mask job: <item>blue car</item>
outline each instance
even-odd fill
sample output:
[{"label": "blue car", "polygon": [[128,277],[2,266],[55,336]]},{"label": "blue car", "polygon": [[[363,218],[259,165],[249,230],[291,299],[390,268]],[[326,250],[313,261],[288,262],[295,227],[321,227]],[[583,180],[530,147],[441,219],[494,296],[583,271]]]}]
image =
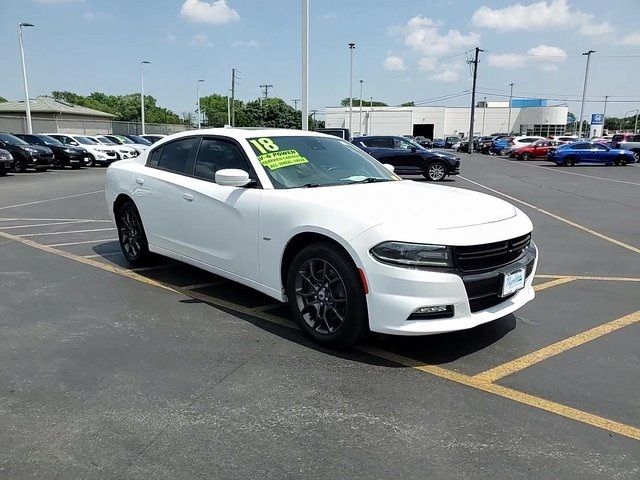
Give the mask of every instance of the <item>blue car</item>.
[{"label": "blue car", "polygon": [[609,165],[623,166],[629,163],[635,163],[637,160],[637,155],[631,151],[619,149],[614,149],[602,144],[595,142],[577,142],[575,143],[563,145],[554,150],[548,152],[547,159],[554,162],[559,166],[572,166],[581,163],[603,163]]},{"label": "blue car", "polygon": [[434,139],[432,143],[432,148],[445,148],[445,140],[440,138],[436,138],[438,139]]},{"label": "blue car", "polygon": [[502,137],[493,141],[491,146],[488,151],[491,154],[506,156],[509,154],[510,150],[513,145],[512,137]]}]

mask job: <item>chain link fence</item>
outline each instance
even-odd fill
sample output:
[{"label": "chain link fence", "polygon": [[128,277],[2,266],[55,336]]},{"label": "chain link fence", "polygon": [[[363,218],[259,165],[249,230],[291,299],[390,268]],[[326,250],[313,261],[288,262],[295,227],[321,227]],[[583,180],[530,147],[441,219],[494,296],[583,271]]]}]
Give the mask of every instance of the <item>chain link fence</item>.
[{"label": "chain link fence", "polygon": [[[60,133],[86,135],[105,134],[142,134],[142,126],[140,122],[132,122],[92,119],[77,119],[61,118],[50,116],[44,117],[32,116],[33,133]],[[27,125],[26,116],[0,115],[0,131],[12,133],[27,133]],[[163,134],[167,135],[192,129],[190,125],[145,123],[145,134]]]}]

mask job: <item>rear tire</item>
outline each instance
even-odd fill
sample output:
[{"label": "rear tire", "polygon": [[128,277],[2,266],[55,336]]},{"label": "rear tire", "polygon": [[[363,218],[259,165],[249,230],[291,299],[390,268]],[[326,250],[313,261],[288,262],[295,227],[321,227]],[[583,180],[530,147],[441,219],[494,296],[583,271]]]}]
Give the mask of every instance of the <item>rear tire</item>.
[{"label": "rear tire", "polygon": [[348,255],[329,243],[317,242],[304,248],[296,254],[289,267],[286,282],[286,293],[292,314],[306,335],[320,344],[337,347],[348,347],[357,342],[367,330],[368,320],[366,301],[358,271]]},{"label": "rear tire", "polygon": [[566,167],[574,166],[576,162],[574,157],[570,156],[571,157],[566,157],[563,161],[562,165]]},{"label": "rear tire", "polygon": [[445,179],[447,175],[447,168],[445,164],[439,161],[434,161],[427,166],[426,172],[423,173],[423,175],[427,180],[432,181],[441,181]]},{"label": "rear tire", "polygon": [[17,157],[16,156],[14,163],[14,171],[17,173],[22,173],[26,172],[27,168],[27,165],[25,160],[21,158]]},{"label": "rear tire", "polygon": [[135,205],[132,201],[127,201],[116,213],[115,217],[120,246],[123,254],[129,263],[135,266],[143,265],[150,257],[147,240],[143,225],[138,211]]},{"label": "rear tire", "polygon": [[531,154],[526,152],[522,154],[521,158],[523,161],[527,161],[531,160]]}]

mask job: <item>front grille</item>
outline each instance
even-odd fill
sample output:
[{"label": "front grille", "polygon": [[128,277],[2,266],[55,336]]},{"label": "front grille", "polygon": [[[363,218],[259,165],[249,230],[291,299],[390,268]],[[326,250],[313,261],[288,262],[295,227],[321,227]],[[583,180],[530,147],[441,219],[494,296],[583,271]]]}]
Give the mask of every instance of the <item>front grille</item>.
[{"label": "front grille", "polygon": [[462,272],[473,272],[496,269],[508,264],[518,259],[525,251],[529,245],[531,240],[530,233],[516,238],[504,241],[472,246],[459,246],[453,247],[453,258],[455,266]]}]

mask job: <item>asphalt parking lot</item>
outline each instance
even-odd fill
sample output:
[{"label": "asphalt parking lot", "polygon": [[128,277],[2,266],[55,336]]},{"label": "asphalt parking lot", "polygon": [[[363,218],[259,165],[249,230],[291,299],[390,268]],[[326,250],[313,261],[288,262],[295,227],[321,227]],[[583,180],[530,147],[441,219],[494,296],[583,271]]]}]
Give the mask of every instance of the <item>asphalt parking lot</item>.
[{"label": "asphalt parking lot", "polygon": [[103,192],[104,169],[17,174],[0,180],[0,478],[408,478],[463,478],[636,479],[640,477],[640,201],[640,164],[624,167],[589,166],[557,167],[541,161],[517,162],[502,158],[463,154],[462,176],[449,179],[447,185],[492,193],[513,202],[533,219],[540,258],[536,280],[537,298],[516,314],[466,332],[418,338],[373,337],[353,352],[324,350],[305,340],[289,319],[286,309],[265,296],[202,271],[160,257],[143,269],[130,270],[119,251],[115,229],[108,218]]}]

